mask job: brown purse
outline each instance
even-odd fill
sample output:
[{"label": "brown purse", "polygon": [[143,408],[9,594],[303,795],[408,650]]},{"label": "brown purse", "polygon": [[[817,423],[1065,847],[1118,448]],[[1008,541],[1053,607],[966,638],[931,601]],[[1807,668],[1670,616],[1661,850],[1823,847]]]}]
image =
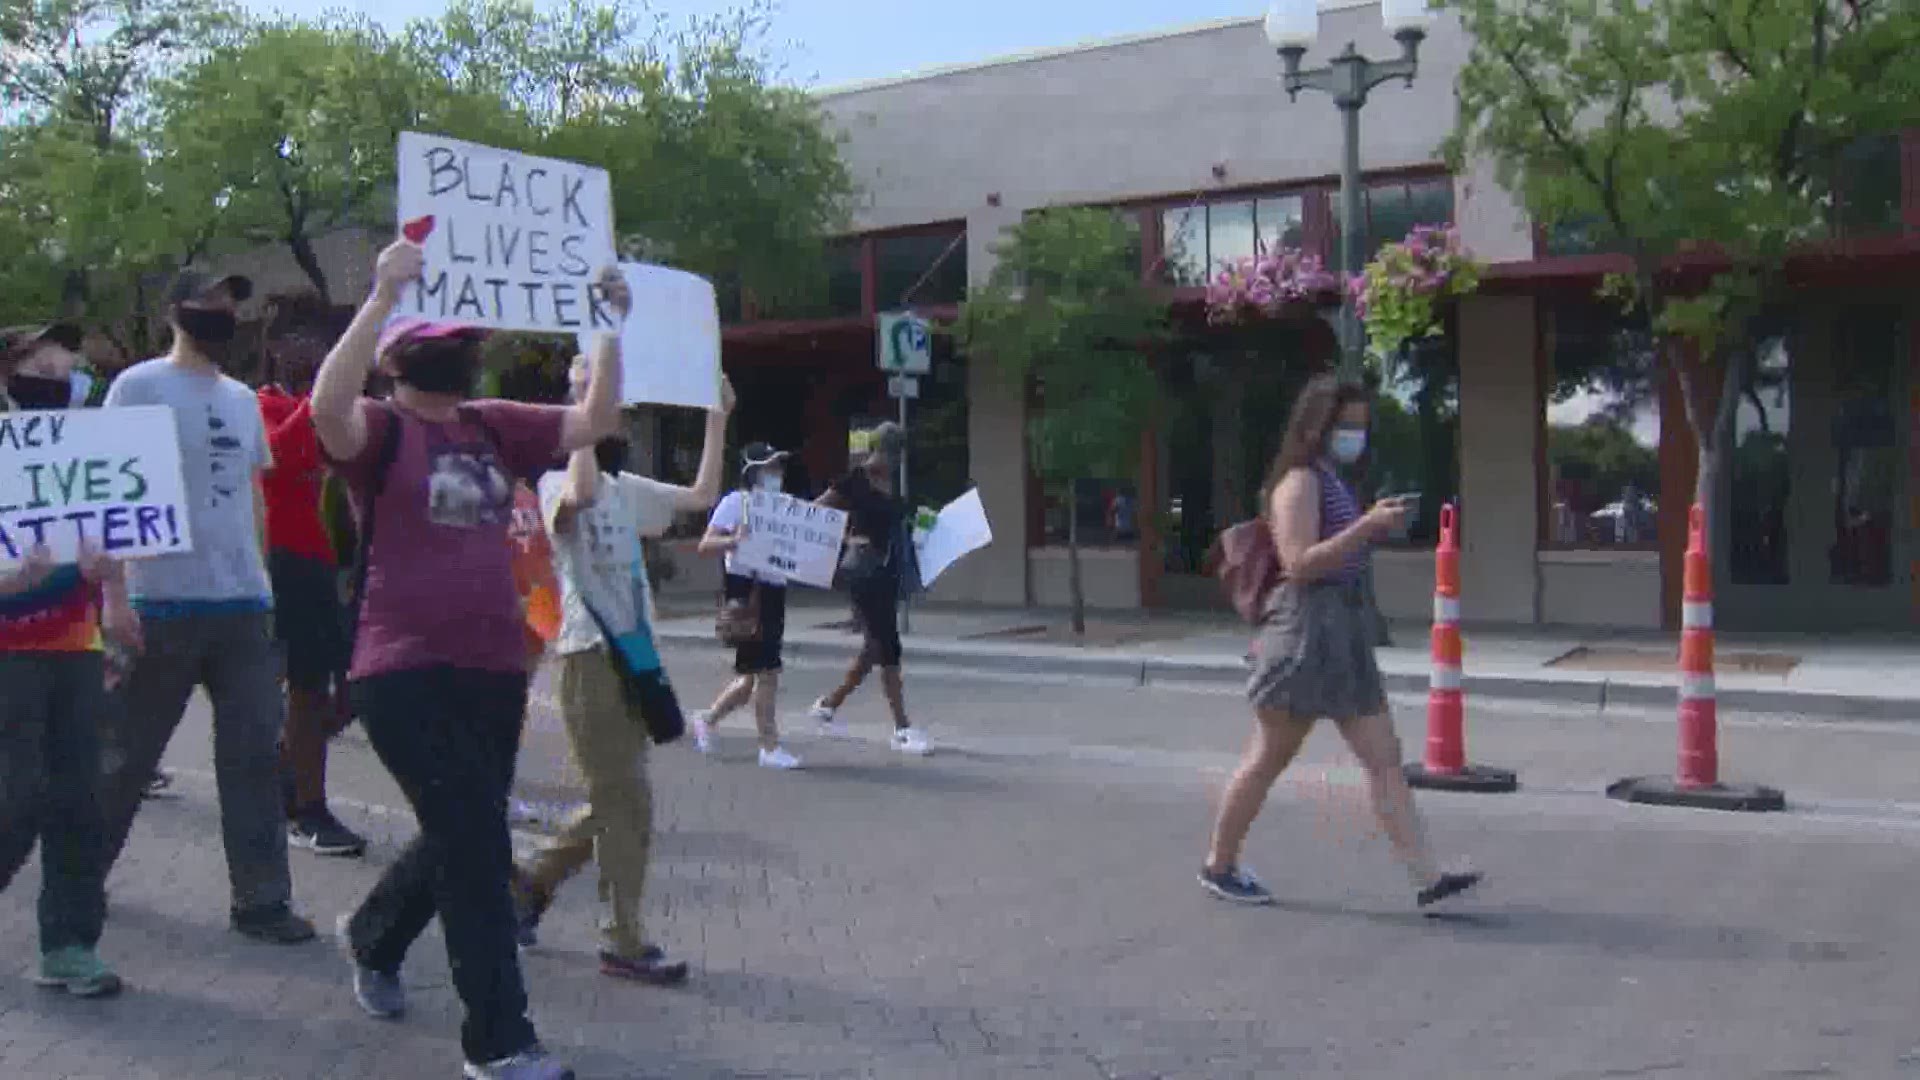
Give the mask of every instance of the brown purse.
[{"label": "brown purse", "polygon": [[758,642],[761,638],[761,586],[756,581],[745,598],[722,599],[716,619],[715,632],[720,643],[733,649]]}]

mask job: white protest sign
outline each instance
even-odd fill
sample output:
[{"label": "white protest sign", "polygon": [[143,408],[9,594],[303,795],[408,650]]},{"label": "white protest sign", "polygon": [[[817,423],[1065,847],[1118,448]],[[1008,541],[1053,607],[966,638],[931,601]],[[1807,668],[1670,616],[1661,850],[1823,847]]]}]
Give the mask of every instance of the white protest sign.
[{"label": "white protest sign", "polygon": [[846,531],[847,515],[841,511],[773,492],[752,491],[746,497],[746,534],[733,555],[733,573],[763,572],[785,577],[790,581],[825,589],[832,588]]},{"label": "white protest sign", "polygon": [[617,317],[601,298],[594,283],[600,269],[615,262],[609,174],[605,170],[414,132],[401,132],[398,142],[398,214],[402,234],[424,247],[425,262],[421,278],[403,297],[397,312],[504,330],[575,333],[608,330],[618,325]]},{"label": "white protest sign", "polygon": [[74,562],[84,540],[113,557],[133,558],[191,551],[192,542],[174,410],[166,406],[0,413],[0,562],[19,561],[37,544],[46,544],[56,562]]},{"label": "white protest sign", "polygon": [[917,551],[923,587],[930,586],[947,568],[966,555],[992,543],[992,532],[977,489],[972,489],[939,512],[934,525],[919,543]]},{"label": "white protest sign", "polygon": [[[623,404],[658,404],[712,410],[720,406],[721,344],[717,298],[713,283],[695,274],[651,264],[622,263],[621,267],[632,296],[632,309],[622,335]],[[597,334],[580,333],[579,350],[589,357]]]}]

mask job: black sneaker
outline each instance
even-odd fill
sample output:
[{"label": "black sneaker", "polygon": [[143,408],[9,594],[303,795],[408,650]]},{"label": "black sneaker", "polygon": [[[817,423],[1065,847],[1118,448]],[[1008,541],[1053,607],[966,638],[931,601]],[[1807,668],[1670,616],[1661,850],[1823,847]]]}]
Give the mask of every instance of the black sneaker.
[{"label": "black sneaker", "polygon": [[231,915],[231,929],[242,935],[265,943],[287,945],[303,944],[317,937],[315,928],[311,922],[296,914],[286,904],[274,904],[252,909],[234,911]]},{"label": "black sneaker", "polygon": [[552,896],[534,885],[524,872],[516,868],[510,880],[510,893],[512,898],[515,922],[516,940],[521,948],[530,948],[538,945],[537,930],[542,919],[552,901]]},{"label": "black sneaker", "polygon": [[627,957],[607,951],[599,952],[600,971],[608,976],[655,986],[676,986],[686,982],[691,969],[685,960],[670,960],[660,946],[645,946],[639,957]]},{"label": "black sneaker", "polygon": [[1472,888],[1482,880],[1483,875],[1478,872],[1464,872],[1462,873],[1444,873],[1430,885],[1418,892],[1417,903],[1420,908],[1427,908],[1436,903],[1461,894]]},{"label": "black sneaker", "polygon": [[365,853],[368,841],[342,824],[328,809],[322,807],[298,813],[289,824],[289,842],[292,846],[312,851],[317,855],[336,857],[359,857]]},{"label": "black sneaker", "polygon": [[1220,899],[1237,903],[1253,905],[1265,905],[1274,903],[1274,896],[1257,879],[1251,872],[1237,866],[1216,874],[1203,868],[1199,874],[1199,880],[1203,887]]}]

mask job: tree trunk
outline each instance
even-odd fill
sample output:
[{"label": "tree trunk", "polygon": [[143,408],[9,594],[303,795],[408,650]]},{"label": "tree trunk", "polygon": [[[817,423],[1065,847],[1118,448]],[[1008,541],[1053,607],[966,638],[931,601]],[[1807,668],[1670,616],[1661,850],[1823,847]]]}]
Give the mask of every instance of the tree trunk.
[{"label": "tree trunk", "polygon": [[289,232],[286,242],[294,260],[314,286],[322,302],[332,304],[326,275],[309,238],[302,229]]},{"label": "tree trunk", "polygon": [[1068,486],[1068,551],[1071,624],[1075,636],[1084,636],[1086,631],[1085,600],[1078,533],[1078,521],[1076,492],[1071,482]]},{"label": "tree trunk", "polygon": [[1740,397],[1743,369],[1739,348],[1725,350],[1721,383],[1716,399],[1706,401],[1708,366],[1701,359],[1676,355],[1676,365],[1685,413],[1697,447],[1696,482],[1692,500],[1701,510],[1703,541],[1706,552],[1715,552],[1717,516],[1715,506],[1724,460],[1723,448],[1731,437],[1734,419]]}]

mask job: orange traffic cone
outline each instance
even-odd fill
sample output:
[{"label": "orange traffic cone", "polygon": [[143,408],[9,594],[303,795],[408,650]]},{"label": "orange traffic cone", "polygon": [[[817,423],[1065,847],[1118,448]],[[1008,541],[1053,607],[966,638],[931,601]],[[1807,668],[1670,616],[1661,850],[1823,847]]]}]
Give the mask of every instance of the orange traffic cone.
[{"label": "orange traffic cone", "polygon": [[1428,730],[1423,761],[1406,765],[1404,771],[1410,787],[1493,793],[1513,792],[1518,787],[1517,775],[1512,771],[1466,764],[1464,743],[1463,644],[1459,628],[1460,608],[1459,546],[1456,508],[1449,503],[1441,510],[1439,542],[1436,551],[1436,582],[1431,643],[1432,663],[1428,709]]},{"label": "orange traffic cone", "polygon": [[1705,522],[1703,509],[1697,503],[1690,511],[1689,543],[1685,556],[1678,718],[1679,752],[1675,777],[1623,778],[1608,787],[1608,796],[1628,802],[1745,811],[1777,811],[1785,809],[1784,794],[1769,787],[1725,785],[1719,782],[1717,744],[1717,701],[1715,681],[1711,567],[1705,541]]}]

